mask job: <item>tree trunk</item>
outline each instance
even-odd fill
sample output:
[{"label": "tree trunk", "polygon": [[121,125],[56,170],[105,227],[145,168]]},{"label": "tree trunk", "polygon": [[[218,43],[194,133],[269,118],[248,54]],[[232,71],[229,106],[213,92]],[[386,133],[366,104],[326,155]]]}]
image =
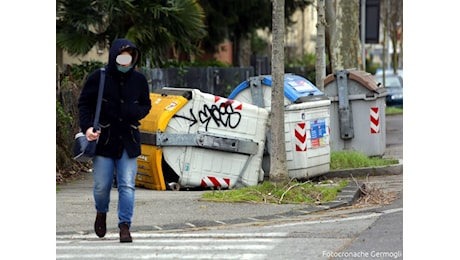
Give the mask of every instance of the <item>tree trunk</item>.
[{"label": "tree trunk", "polygon": [[[332,72],[344,69],[361,69],[360,62],[360,50],[359,27],[359,0],[336,0],[335,11],[336,12],[328,11],[329,15],[327,21],[335,21],[335,25],[330,28],[331,44],[331,54]],[[333,8],[332,1],[329,0],[327,4],[327,8]],[[335,13],[335,18],[333,15]]]},{"label": "tree trunk", "polygon": [[322,91],[324,91],[324,79],[326,75],[326,71],[325,48],[325,30],[326,24],[325,7],[324,0],[317,0],[317,27],[316,50],[315,72],[316,76],[316,87]]},{"label": "tree trunk", "polygon": [[239,37],[239,42],[238,47],[239,45],[238,58],[238,65],[241,67],[249,67],[250,65],[250,61],[251,49],[250,40],[248,36],[246,35],[241,35],[241,37]]},{"label": "tree trunk", "polygon": [[383,81],[382,83],[385,87],[386,83],[385,81],[386,77],[386,71],[388,67],[388,50],[389,46],[388,33],[389,29],[387,28],[389,27],[388,20],[389,22],[388,14],[389,0],[384,0],[382,1],[383,9],[382,7],[383,13],[383,33],[382,50],[383,54],[382,57],[383,77]]},{"label": "tree trunk", "polygon": [[273,79],[271,98],[271,141],[270,162],[270,171],[269,175],[270,181],[280,184],[290,181],[287,171],[285,139],[284,114],[284,31],[284,0],[273,0],[273,30],[272,65],[272,81]]},{"label": "tree trunk", "polygon": [[402,44],[402,31],[403,9],[403,1],[395,0],[391,0],[389,6],[389,35],[393,48],[391,63],[395,74],[400,66],[400,61],[402,58]]},{"label": "tree trunk", "polygon": [[330,72],[333,73],[332,58],[332,45],[336,24],[336,16],[335,12],[334,1],[332,0],[325,0],[325,4],[326,22],[327,26],[326,27],[326,49],[329,60],[327,65]]}]

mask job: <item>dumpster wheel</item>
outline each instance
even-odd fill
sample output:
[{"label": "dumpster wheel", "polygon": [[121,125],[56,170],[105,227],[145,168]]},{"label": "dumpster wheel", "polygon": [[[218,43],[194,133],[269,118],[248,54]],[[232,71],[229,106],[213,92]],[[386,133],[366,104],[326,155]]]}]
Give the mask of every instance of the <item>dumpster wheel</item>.
[{"label": "dumpster wheel", "polygon": [[168,183],[168,185],[170,189],[175,191],[179,191],[181,187],[180,188],[180,184],[175,182],[170,182],[172,183]]}]

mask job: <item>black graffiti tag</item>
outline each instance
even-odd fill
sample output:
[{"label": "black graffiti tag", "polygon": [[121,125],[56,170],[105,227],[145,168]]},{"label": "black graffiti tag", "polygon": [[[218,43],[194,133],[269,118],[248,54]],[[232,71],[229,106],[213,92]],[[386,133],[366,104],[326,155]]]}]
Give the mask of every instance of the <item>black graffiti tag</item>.
[{"label": "black graffiti tag", "polygon": [[175,115],[172,117],[177,118],[181,118],[191,121],[190,126],[192,126],[198,122],[194,114],[193,115],[193,111],[191,107],[190,110],[189,109],[191,116],[191,118],[185,116],[179,115]]},{"label": "black graffiti tag", "polygon": [[223,127],[228,127],[233,129],[237,127],[241,120],[241,113],[234,111],[234,110],[230,103],[223,103],[219,106],[215,105],[208,106],[207,104],[204,104],[203,109],[199,112],[198,117],[200,122],[205,125],[207,132],[209,123],[214,122],[219,128],[222,124]]}]

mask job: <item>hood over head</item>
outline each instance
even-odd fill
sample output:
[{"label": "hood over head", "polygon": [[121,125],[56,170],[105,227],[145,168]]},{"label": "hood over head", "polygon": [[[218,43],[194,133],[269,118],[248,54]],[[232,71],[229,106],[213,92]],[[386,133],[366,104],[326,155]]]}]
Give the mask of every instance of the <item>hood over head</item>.
[{"label": "hood over head", "polygon": [[109,53],[109,58],[107,66],[107,69],[112,72],[118,72],[116,59],[118,55],[122,52],[126,50],[131,53],[132,57],[132,67],[130,71],[139,63],[141,57],[141,53],[137,46],[129,40],[124,38],[119,38],[121,39],[116,39],[112,42]]}]

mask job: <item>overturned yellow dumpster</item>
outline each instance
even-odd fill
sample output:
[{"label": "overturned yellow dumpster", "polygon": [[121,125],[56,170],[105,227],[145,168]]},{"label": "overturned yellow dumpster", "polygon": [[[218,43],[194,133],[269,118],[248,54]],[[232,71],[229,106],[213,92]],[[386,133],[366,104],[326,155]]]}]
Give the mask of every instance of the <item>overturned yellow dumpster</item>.
[{"label": "overturned yellow dumpster", "polygon": [[232,188],[256,185],[264,179],[264,173],[262,166],[262,159],[265,145],[268,120],[268,112],[264,109],[251,104],[247,104],[202,92],[196,89],[170,88],[164,88],[151,93],[152,110],[141,122],[141,149],[142,153],[138,158],[138,172],[136,176],[136,186],[159,190],[204,187]]}]

